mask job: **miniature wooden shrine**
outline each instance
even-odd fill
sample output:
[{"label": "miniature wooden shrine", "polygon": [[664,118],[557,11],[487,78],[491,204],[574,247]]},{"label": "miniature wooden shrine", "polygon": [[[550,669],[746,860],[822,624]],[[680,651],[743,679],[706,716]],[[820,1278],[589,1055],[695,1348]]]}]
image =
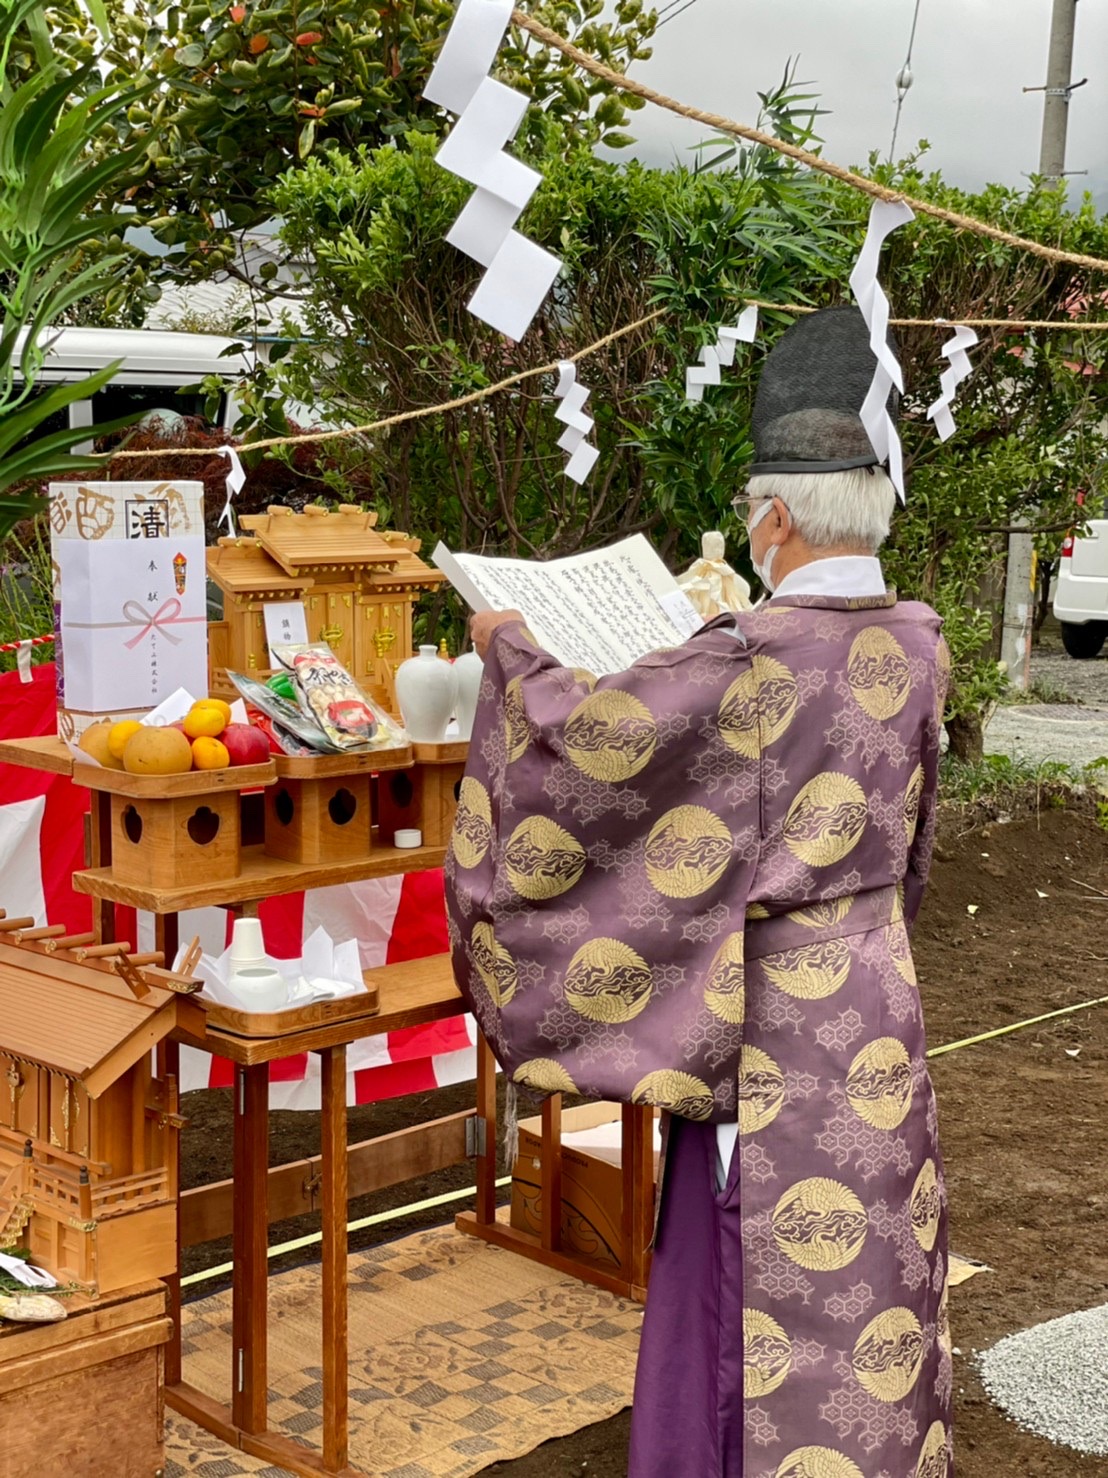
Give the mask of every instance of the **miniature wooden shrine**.
[{"label": "miniature wooden shrine", "polygon": [[374,700],[396,713],[394,678],[397,667],[413,653],[412,610],[421,593],[441,585],[445,577],[418,557],[420,541],[397,531],[376,529],[377,514],[346,504],[335,513],[314,505],[297,514],[280,505],[240,520],[244,535],[236,539],[223,538],[208,553],[208,574],[224,593],[224,620],[208,626],[212,693],[231,694],[225,668],[263,678],[270,670],[264,614],[267,603],[300,601],[305,607],[309,639],[326,641],[344,666]]},{"label": "miniature wooden shrine", "polygon": [[178,1116],[176,1079],[152,1071],[152,1050],[179,1028],[202,1020],[202,1013],[185,995],[199,983],[147,966],[160,963],[161,955],[129,956],[127,944],[94,945],[91,935],[66,937],[61,926],[33,928],[33,920],[0,917],[0,1248],[23,1247],[63,1284],[76,1284],[96,1298],[176,1271],[177,1134],[183,1122]]}]

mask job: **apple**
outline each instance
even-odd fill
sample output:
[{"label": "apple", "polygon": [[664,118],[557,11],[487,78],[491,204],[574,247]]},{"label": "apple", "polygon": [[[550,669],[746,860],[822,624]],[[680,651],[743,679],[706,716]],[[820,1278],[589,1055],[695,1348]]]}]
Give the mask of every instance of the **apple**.
[{"label": "apple", "polygon": [[233,723],[227,726],[220,738],[230,756],[231,767],[267,763],[270,757],[269,741],[259,728],[251,724]]}]

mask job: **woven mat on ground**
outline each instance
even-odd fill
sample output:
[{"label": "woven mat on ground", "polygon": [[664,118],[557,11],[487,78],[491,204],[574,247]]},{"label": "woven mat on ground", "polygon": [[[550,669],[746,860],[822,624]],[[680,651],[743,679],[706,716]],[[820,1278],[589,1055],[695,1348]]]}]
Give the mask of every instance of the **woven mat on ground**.
[{"label": "woven mat on ground", "polygon": [[[375,1478],[469,1478],[494,1462],[521,1456],[542,1443],[613,1415],[630,1403],[642,1308],[445,1227],[350,1256],[350,1464]],[[319,1269],[311,1265],[270,1279],[269,1426],[318,1450],[322,1442]],[[186,1378],[212,1397],[227,1400],[230,1366],[231,1307],[228,1293],[186,1305],[183,1349]],[[234,1478],[241,1473],[276,1478],[284,1471],[235,1452],[176,1417],[167,1423],[167,1477]]]}]

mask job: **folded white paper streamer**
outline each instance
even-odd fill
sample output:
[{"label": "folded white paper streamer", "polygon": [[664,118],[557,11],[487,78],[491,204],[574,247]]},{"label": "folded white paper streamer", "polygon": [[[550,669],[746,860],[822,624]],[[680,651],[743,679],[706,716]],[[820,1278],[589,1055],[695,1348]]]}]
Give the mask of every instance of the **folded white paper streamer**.
[{"label": "folded white paper streamer", "polygon": [[959,324],[941,351],[950,364],[940,377],[941,394],[930,407],[926,415],[934,422],[940,440],[944,442],[954,435],[956,426],[951,409],[959,386],[973,374],[973,367],[967,351],[979,342],[978,337],[971,328]]},{"label": "folded white paper streamer", "polygon": [[721,384],[721,367],[731,367],[734,363],[738,342],[753,343],[757,335],[758,323],[758,308],[753,304],[743,310],[735,326],[723,326],[718,330],[716,345],[702,348],[699,363],[688,368],[686,372],[686,399],[693,401],[702,401],[705,386]]},{"label": "folded white paper streamer", "polygon": [[540,174],[505,152],[505,146],[515,135],[530,101],[522,94],[488,76],[511,16],[512,0],[461,0],[424,93],[427,99],[461,115],[436,156],[441,166],[477,187],[445,239],[487,269],[484,277],[467,305],[471,313],[513,340],[522,339],[561,269],[561,260],[513,230],[516,222],[541,181]]},{"label": "folded white paper streamer", "polygon": [[569,455],[565,470],[567,477],[579,484],[583,483],[595,465],[599,455],[598,448],[585,440],[595,425],[594,419],[583,410],[591,392],[577,381],[577,367],[573,361],[560,361],[559,366],[559,378],[554,394],[560,402],[554,413],[556,418],[567,426],[556,444]]},{"label": "folded white paper streamer", "polygon": [[896,426],[888,411],[888,398],[893,385],[903,394],[903,377],[899,363],[888,342],[890,305],[878,279],[881,250],[887,237],[895,230],[914,219],[914,212],[903,202],[875,200],[872,207],[866,236],[858,261],[849,279],[856,300],[870,333],[870,343],[877,362],[871,388],[861,409],[860,417],[876,454],[882,463],[888,462],[889,474],[901,503],[905,501],[902,448]]}]

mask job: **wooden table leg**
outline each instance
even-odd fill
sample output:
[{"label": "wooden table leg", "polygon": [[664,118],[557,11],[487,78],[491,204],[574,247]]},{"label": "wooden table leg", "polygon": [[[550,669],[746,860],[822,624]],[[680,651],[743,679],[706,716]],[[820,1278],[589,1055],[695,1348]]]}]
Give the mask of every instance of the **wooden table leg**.
[{"label": "wooden table leg", "polygon": [[[173,1322],[173,1332],[165,1348],[165,1380],[167,1385],[175,1385],[182,1380],[181,1330],[181,1265],[180,1133],[171,1133],[169,1137],[170,1183],[173,1192],[176,1212],[177,1272],[164,1280],[167,1290],[167,1313]],[[158,1075],[174,1079],[173,1110],[178,1109],[177,1094],[180,1082],[180,1044],[168,1039],[158,1046]]]},{"label": "wooden table leg", "polygon": [[496,1064],[491,1048],[483,1035],[479,1031],[477,1043],[476,1113],[478,1121],[484,1123],[484,1150],[477,1155],[476,1175],[477,1179],[476,1219],[479,1224],[490,1224],[496,1220],[497,1129]]},{"label": "wooden table leg", "polygon": [[346,1078],[346,1048],[341,1044],[322,1051],[322,1122],[321,1126],[322,1190],[322,1247],[323,1445],[324,1463],[329,1472],[343,1469],[348,1460],[348,1342],[347,1243],[348,1186]]},{"label": "wooden table leg", "polygon": [[557,1251],[560,1247],[562,1193],[561,1188],[561,1123],[562,1097],[556,1093],[542,1103],[541,1242],[544,1250]]},{"label": "wooden table leg", "polygon": [[[91,791],[87,849],[87,866],[94,869],[109,866],[111,861],[111,797],[109,792]],[[106,900],[94,899],[92,905],[93,918],[92,925],[101,944],[115,942],[115,903]]]},{"label": "wooden table leg", "polygon": [[653,1227],[654,1181],[654,1162],[653,1147],[654,1113],[652,1108],[624,1105],[622,1113],[622,1229],[621,1272],[633,1288],[645,1288],[648,1249]]},{"label": "wooden table leg", "polygon": [[251,1435],[267,1430],[267,1273],[268,1064],[235,1067],[234,1114],[233,1301],[232,1415],[235,1425]]}]

